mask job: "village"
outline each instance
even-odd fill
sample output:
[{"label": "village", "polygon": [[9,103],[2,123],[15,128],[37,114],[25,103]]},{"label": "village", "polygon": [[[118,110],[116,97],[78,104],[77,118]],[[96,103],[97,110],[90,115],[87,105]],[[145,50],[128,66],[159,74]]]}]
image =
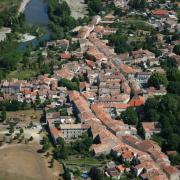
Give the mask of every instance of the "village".
[{"label": "village", "polygon": [[[110,14],[103,16],[97,15],[87,24],[74,28],[71,32],[72,37],[71,40],[66,39],[50,41],[41,49],[42,57],[48,61],[53,61],[48,53],[50,51],[57,55],[61,66],[53,65],[53,72],[50,74],[39,75],[31,80],[21,80],[14,78],[10,80],[0,80],[0,102],[19,102],[23,107],[23,103],[28,109],[31,105],[36,111],[40,109],[44,112],[42,122],[33,123],[29,121],[25,125],[22,121],[18,125],[22,132],[32,133],[26,137],[35,140],[40,143],[39,131],[47,131],[52,139],[52,143],[56,146],[61,138],[67,143],[81,138],[84,133],[93,139],[93,143],[89,150],[93,157],[105,156],[109,155],[115,159],[120,159],[119,163],[115,162],[111,159],[105,166],[97,167],[108,178],[120,179],[126,171],[142,179],[155,180],[180,180],[180,167],[172,166],[167,154],[172,152],[162,152],[161,148],[156,142],[151,139],[152,136],[161,132],[161,125],[157,122],[148,119],[141,123],[144,137],[140,136],[136,122],[126,122],[120,118],[122,113],[128,109],[134,109],[138,114],[138,119],[143,115],[141,108],[145,104],[148,99],[157,96],[163,96],[167,94],[166,88],[162,83],[158,88],[148,85],[150,77],[154,74],[158,74],[165,75],[166,71],[162,68],[161,63],[166,58],[174,59],[180,70],[180,56],[173,52],[174,47],[180,43],[180,40],[172,40],[170,43],[166,41],[163,32],[165,28],[172,32],[180,31],[180,25],[178,21],[176,13],[172,10],[167,10],[168,2],[161,5],[159,9],[152,10],[146,9],[143,13],[139,11],[128,11],[128,15],[120,17]],[[122,23],[122,26],[127,28],[122,30],[128,37],[128,41],[144,41],[147,36],[153,33],[157,40],[155,44],[160,52],[159,54],[143,48],[138,49],[123,53],[116,53],[115,45],[112,46],[107,37],[117,33],[119,27],[113,24]],[[129,26],[132,27],[134,20],[138,15],[143,23],[142,27],[132,30],[128,30]],[[115,6],[126,10],[128,7],[128,1],[124,0],[114,0]],[[41,118],[33,112],[30,119]],[[81,177],[86,179],[88,174],[84,173]],[[70,48],[74,44],[76,48]],[[70,178],[74,178],[73,173]],[[28,132],[27,128],[31,128]],[[12,140],[8,139],[7,142]]]}]

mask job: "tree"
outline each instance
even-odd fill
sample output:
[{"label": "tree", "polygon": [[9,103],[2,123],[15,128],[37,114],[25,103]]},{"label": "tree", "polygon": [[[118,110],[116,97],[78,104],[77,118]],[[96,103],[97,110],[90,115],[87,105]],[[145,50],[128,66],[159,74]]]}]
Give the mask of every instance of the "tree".
[{"label": "tree", "polygon": [[67,116],[68,114],[67,109],[66,108],[62,108],[60,111],[60,115],[63,116]]},{"label": "tree", "polygon": [[20,128],[20,133],[21,135],[24,131],[23,128]]},{"label": "tree", "polygon": [[102,12],[103,7],[102,0],[88,0],[88,7],[90,14],[91,15],[95,15],[99,13],[101,10]]},{"label": "tree", "polygon": [[115,52],[118,53],[123,53],[131,51],[131,46],[127,43],[128,41],[128,37],[123,35],[122,36],[121,29],[120,27],[117,32],[115,33],[117,34],[113,34],[109,36],[109,42],[111,46],[115,46]]},{"label": "tree", "polygon": [[68,90],[74,90],[78,91],[79,89],[78,83],[77,82],[73,82],[64,78],[60,80],[59,85],[65,87],[67,87]]},{"label": "tree", "polygon": [[132,8],[137,9],[143,9],[145,6],[145,0],[130,0],[129,4]]},{"label": "tree", "polygon": [[60,137],[58,137],[57,140],[57,148],[55,150],[55,157],[58,159],[67,159],[68,155],[68,151],[66,146],[65,143],[64,139]]},{"label": "tree", "polygon": [[3,110],[1,113],[1,120],[2,122],[6,120],[6,112],[4,107]]},{"label": "tree", "polygon": [[178,44],[174,46],[173,51],[175,54],[180,55],[180,44]]},{"label": "tree", "polygon": [[123,119],[124,123],[131,125],[136,125],[138,121],[138,117],[136,111],[131,107],[127,108],[124,112],[121,113],[121,118]]},{"label": "tree", "polygon": [[170,155],[169,158],[171,162],[172,165],[179,165],[180,163],[180,154],[175,154],[177,155]]},{"label": "tree", "polygon": [[170,93],[176,94],[180,96],[180,82],[176,82],[170,81],[167,87],[167,91]]},{"label": "tree", "polygon": [[176,68],[169,68],[167,71],[167,79],[170,81],[179,81],[180,83],[180,71]]},{"label": "tree", "polygon": [[172,149],[170,150],[176,150],[177,149],[179,144],[180,144],[180,136],[178,134],[172,133],[174,134],[169,134],[171,135],[167,137],[168,147]]},{"label": "tree", "polygon": [[99,169],[95,167],[92,167],[90,170],[89,174],[92,180],[102,180],[103,178],[103,172]]},{"label": "tree", "polygon": [[46,152],[49,148],[50,146],[49,141],[47,137],[43,137],[42,142],[41,140],[42,148],[43,152]]},{"label": "tree", "polygon": [[156,88],[156,89],[160,89],[160,85],[162,85],[167,86],[168,82],[166,76],[159,73],[155,73],[153,74],[152,74],[148,81],[148,85],[149,87],[152,86]]}]

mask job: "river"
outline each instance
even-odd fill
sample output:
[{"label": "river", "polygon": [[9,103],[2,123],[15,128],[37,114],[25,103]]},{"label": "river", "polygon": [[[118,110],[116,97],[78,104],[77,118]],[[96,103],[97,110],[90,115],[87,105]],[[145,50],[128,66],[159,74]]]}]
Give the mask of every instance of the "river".
[{"label": "river", "polygon": [[31,25],[29,26],[35,25],[40,27],[44,29],[46,33],[42,36],[33,40],[26,42],[20,43],[18,49],[21,51],[25,50],[27,46],[31,44],[34,46],[38,45],[40,42],[50,40],[50,32],[48,26],[49,23],[48,12],[47,13],[48,9],[47,0],[31,0],[26,7],[24,12],[25,16],[25,18],[26,24]]}]

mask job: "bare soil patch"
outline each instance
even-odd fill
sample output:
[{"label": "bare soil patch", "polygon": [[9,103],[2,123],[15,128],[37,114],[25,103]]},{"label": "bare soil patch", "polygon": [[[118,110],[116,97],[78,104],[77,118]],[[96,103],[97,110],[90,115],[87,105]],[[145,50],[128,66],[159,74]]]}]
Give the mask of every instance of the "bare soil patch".
[{"label": "bare soil patch", "polygon": [[37,109],[37,111],[33,110],[21,110],[19,111],[13,111],[7,112],[7,120],[8,118],[10,119],[17,118],[21,120],[22,121],[28,122],[32,121],[35,122],[39,122],[41,117],[42,111],[38,111]]},{"label": "bare soil patch", "polygon": [[11,145],[4,148],[0,150],[0,157],[1,161],[0,166],[0,180],[50,180],[54,180],[58,179],[58,175],[54,173],[53,169],[48,168],[46,159],[40,154],[37,153],[38,147],[38,146],[33,144],[25,145],[21,144],[23,145]]}]

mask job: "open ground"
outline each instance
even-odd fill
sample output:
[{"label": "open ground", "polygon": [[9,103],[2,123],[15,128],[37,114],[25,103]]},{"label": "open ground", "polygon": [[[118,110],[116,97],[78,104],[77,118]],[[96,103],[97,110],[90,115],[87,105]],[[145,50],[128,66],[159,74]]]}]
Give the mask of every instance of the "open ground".
[{"label": "open ground", "polygon": [[57,162],[55,163],[53,168],[48,168],[48,162],[46,158],[42,155],[38,153],[37,152],[39,146],[35,144],[14,144],[6,146],[4,148],[0,147],[0,157],[1,161],[0,166],[0,180],[54,180],[58,179],[59,174],[62,173],[62,167]]},{"label": "open ground", "polygon": [[32,121],[35,122],[39,123],[41,116],[42,111],[30,110],[21,110],[19,111],[11,111],[7,112],[7,119],[11,119],[16,118],[20,119],[21,121],[28,122]]}]

